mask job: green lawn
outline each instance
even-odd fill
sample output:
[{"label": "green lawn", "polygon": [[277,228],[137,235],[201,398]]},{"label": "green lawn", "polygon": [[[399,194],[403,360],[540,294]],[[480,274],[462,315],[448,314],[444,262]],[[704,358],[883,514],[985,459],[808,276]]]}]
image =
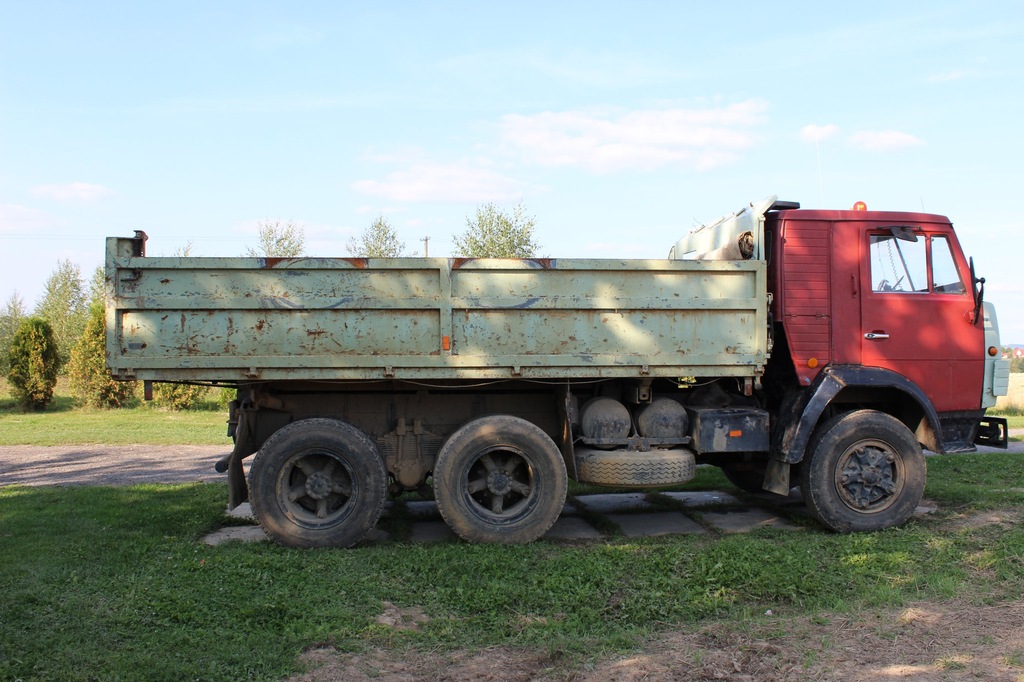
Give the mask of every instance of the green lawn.
[{"label": "green lawn", "polygon": [[[0,680],[277,679],[295,671],[297,655],[310,646],[329,644],[348,652],[372,646],[438,650],[506,645],[550,653],[554,665],[572,666],[603,653],[626,650],[660,629],[718,619],[741,624],[770,608],[781,616],[892,607],[912,600],[957,598],[989,602],[1017,599],[1024,588],[1024,531],[1021,524],[996,525],[960,522],[979,511],[997,509],[1019,520],[1024,512],[1024,456],[994,453],[929,458],[928,496],[941,510],[898,529],[869,534],[834,535],[799,517],[803,531],[762,530],[748,535],[685,536],[636,541],[619,537],[588,544],[536,543],[522,547],[388,544],[345,550],[291,550],[267,544],[206,547],[196,540],[224,523],[224,485],[51,488],[0,487]],[[226,444],[224,412],[215,408],[176,414],[147,406],[109,411],[76,409],[63,388],[51,409],[41,414],[21,414],[8,398],[0,399],[0,444],[129,443]],[[374,622],[385,602],[422,609],[430,620],[420,631],[397,631]],[[699,486],[727,486],[716,470],[701,470]],[[396,538],[403,538],[401,506],[390,527]],[[1010,417],[1011,428],[1024,428],[1024,417]],[[574,495],[589,491],[574,485]]]},{"label": "green lawn", "polygon": [[141,402],[137,407],[107,410],[79,408],[69,393],[66,380],[61,380],[58,384],[53,403],[43,412],[22,412],[7,391],[6,381],[0,382],[0,445],[134,444],[157,445],[218,445],[231,444],[226,434],[227,411],[216,405],[214,390],[201,409],[176,412],[156,407],[151,403]]},{"label": "green lawn", "polygon": [[[961,522],[979,511],[998,509],[1019,519],[1024,508],[1024,457],[1000,453],[931,458],[928,496],[941,510],[896,530],[839,536],[803,520],[804,531],[763,530],[745,535],[684,536],[643,540],[618,539],[584,544],[535,543],[527,546],[414,545],[386,544],[343,550],[291,550],[268,544],[205,546],[196,539],[223,524],[224,485],[146,486],[126,488],[1,488],[0,500],[0,679],[44,680],[237,679],[276,680],[295,671],[297,657],[305,648],[327,644],[349,652],[368,648],[443,650],[507,645],[550,654],[553,666],[577,668],[592,657],[637,646],[643,637],[663,629],[720,619],[736,624],[762,617],[768,607],[781,619],[827,611],[846,613],[895,607],[909,601],[957,599],[989,603],[1018,599],[1024,588],[1024,525]],[[430,620],[418,631],[399,631],[374,622],[386,602],[421,609]]]}]

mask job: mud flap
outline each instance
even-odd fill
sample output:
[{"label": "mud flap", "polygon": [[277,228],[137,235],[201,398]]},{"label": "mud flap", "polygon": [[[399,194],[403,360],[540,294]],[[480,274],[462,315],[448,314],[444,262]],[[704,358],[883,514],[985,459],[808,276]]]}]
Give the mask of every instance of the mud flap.
[{"label": "mud flap", "polygon": [[791,464],[772,458],[768,462],[766,469],[763,489],[778,495],[788,496],[791,488],[790,477]]},{"label": "mud flap", "polygon": [[250,427],[250,420],[243,411],[234,432],[235,445],[228,459],[227,469],[229,489],[228,509],[232,510],[249,499],[249,491],[242,462],[247,457],[253,454],[256,450]]}]

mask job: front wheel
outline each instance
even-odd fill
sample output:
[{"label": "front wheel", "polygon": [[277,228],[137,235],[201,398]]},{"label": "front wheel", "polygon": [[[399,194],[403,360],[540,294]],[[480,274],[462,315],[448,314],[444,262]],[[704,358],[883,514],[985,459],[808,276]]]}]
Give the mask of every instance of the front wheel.
[{"label": "front wheel", "polygon": [[839,415],[818,428],[808,447],[808,459],[801,468],[801,488],[805,502],[813,515],[830,529],[839,532],[870,531],[899,525],[909,519],[922,498],[926,480],[926,464],[922,449],[911,431],[901,422],[889,415],[871,410],[860,410]]},{"label": "front wheel", "polygon": [[268,535],[280,544],[296,547],[350,546],[356,543],[375,525],[381,514],[386,495],[387,471],[376,445],[368,436],[354,426],[338,420],[317,418],[293,422],[274,433],[264,444],[256,456],[250,471],[250,495],[255,516]]},{"label": "front wheel", "polygon": [[433,473],[435,494],[438,508],[446,522],[458,536],[469,542],[518,544],[530,542],[540,537],[554,524],[562,510],[567,491],[567,475],[560,451],[548,435],[535,425],[517,417],[503,415],[479,418],[466,424],[454,433],[439,451]]}]

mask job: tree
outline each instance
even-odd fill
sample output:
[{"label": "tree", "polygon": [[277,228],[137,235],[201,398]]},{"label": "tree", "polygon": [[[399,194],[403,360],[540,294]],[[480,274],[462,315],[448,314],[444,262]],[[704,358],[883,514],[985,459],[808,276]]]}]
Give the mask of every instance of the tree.
[{"label": "tree", "polygon": [[100,265],[95,270],[89,285],[89,296],[90,316],[91,314],[91,306],[96,304],[105,305],[106,290],[104,266]]},{"label": "tree", "polygon": [[10,353],[10,369],[8,374],[9,390],[25,410],[43,410],[51,401],[60,363],[58,349],[52,327],[48,322],[38,317],[31,317],[22,320],[13,338]]},{"label": "tree", "polygon": [[1019,353],[1020,348],[1009,346],[1005,346],[1001,349],[1004,356],[1009,358],[1010,366],[1010,372],[1015,373],[1024,372],[1024,354]]},{"label": "tree", "polygon": [[352,236],[347,245],[347,249],[352,256],[364,258],[383,258],[400,257],[406,255],[406,247],[404,242],[400,242],[394,230],[383,216],[379,216],[374,221],[358,238]]},{"label": "tree", "polygon": [[27,314],[22,297],[15,291],[0,311],[0,373],[6,374],[10,368],[9,352],[13,338],[22,320]]},{"label": "tree", "polygon": [[88,308],[80,267],[67,259],[61,259],[46,283],[43,296],[37,304],[33,314],[50,323],[57,346],[61,367],[68,361],[72,349],[80,337],[88,319]]},{"label": "tree", "polygon": [[259,231],[259,249],[247,249],[245,255],[249,257],[292,258],[300,257],[303,252],[305,240],[304,228],[290,220],[284,226],[278,221],[265,220],[258,223]]},{"label": "tree", "polygon": [[535,219],[525,214],[525,209],[521,203],[514,208],[511,217],[491,202],[478,207],[475,220],[467,218],[467,231],[461,235],[454,236],[455,254],[462,257],[523,258],[533,257],[540,247],[533,239]]},{"label": "tree", "polygon": [[137,388],[136,381],[116,381],[112,379],[105,365],[105,350],[106,334],[103,303],[101,301],[90,306],[90,318],[80,339],[72,351],[68,367],[71,390],[84,404],[91,407],[110,408],[123,407],[134,400]]}]

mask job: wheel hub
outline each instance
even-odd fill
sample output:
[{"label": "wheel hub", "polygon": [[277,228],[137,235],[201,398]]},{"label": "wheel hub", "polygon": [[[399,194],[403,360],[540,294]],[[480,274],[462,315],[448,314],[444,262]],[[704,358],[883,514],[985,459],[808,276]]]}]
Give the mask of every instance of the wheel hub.
[{"label": "wheel hub", "polygon": [[495,495],[505,495],[512,491],[512,481],[508,474],[503,470],[498,469],[489,473],[487,477],[487,486],[489,491]]},{"label": "wheel hub", "polygon": [[847,498],[859,509],[866,509],[883,501],[895,492],[896,486],[893,476],[893,455],[875,447],[863,447],[853,452],[843,466],[840,478],[840,482]]},{"label": "wheel hub", "polygon": [[305,483],[305,490],[307,495],[313,499],[318,500],[326,498],[332,492],[333,486],[333,482],[330,477],[322,472],[316,472],[309,476]]}]

